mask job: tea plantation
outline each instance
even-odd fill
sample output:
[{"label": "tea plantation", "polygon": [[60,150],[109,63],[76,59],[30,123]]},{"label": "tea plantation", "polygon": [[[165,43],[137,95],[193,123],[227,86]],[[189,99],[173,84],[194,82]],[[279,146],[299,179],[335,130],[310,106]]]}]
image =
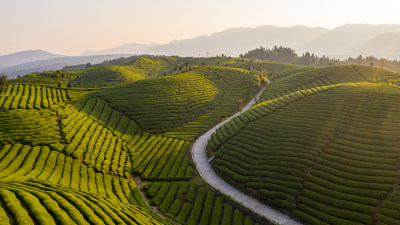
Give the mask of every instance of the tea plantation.
[{"label": "tea plantation", "polygon": [[144,130],[154,134],[162,134],[166,136],[175,137],[191,141],[200,133],[204,132],[214,124],[238,109],[236,102],[239,99],[247,100],[255,93],[256,89],[251,87],[249,81],[252,75],[249,71],[233,68],[228,68],[212,66],[200,67],[192,71],[183,73],[178,75],[142,80],[113,88],[108,88],[101,92],[94,93],[95,96],[103,99],[109,102],[110,106],[137,122],[140,127]]},{"label": "tea plantation", "polygon": [[266,85],[266,77],[271,81],[253,108],[239,115],[218,129],[209,140],[207,153],[215,170],[223,179],[248,194],[304,223],[313,224],[400,224],[400,201],[399,178],[400,152],[399,145],[400,103],[399,74],[361,65],[320,67],[307,67],[226,57],[194,58],[166,57],[150,57],[124,61],[109,61],[97,66],[76,71],[54,71],[10,80],[0,95],[0,224],[222,224],[254,225],[271,223],[216,191],[200,177],[192,160],[190,149],[197,138],[218,123],[237,112]]},{"label": "tea plantation", "polygon": [[208,154],[215,157],[212,161],[214,169],[227,181],[246,193],[251,194],[265,203],[290,214],[301,221],[310,224],[400,224],[399,183],[400,150],[399,146],[400,102],[400,90],[397,86],[400,75],[387,71],[365,66],[336,66],[278,73],[271,77],[272,83],[266,88],[257,105],[218,129],[209,141]]},{"label": "tea plantation", "polygon": [[[229,61],[224,58],[212,58],[203,66],[204,59],[177,58],[140,59],[122,66],[110,65],[90,68],[81,71],[57,72],[11,80],[0,95],[0,224],[243,224],[247,225],[268,223],[265,219],[259,217],[216,192],[199,177],[190,156],[190,147],[195,138],[226,117],[237,111],[261,89],[250,81],[260,75],[256,71],[217,65],[217,61]],[[279,65],[278,72],[287,69],[287,65]],[[175,71],[174,67],[186,67],[181,71]],[[100,89],[87,87],[95,87],[116,86]],[[71,83],[73,87],[67,87],[66,83]]]}]

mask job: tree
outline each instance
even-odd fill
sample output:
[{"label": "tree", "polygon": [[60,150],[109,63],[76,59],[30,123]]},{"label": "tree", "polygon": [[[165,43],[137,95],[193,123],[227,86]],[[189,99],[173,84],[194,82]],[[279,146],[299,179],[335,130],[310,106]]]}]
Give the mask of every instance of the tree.
[{"label": "tree", "polygon": [[57,85],[59,89],[60,87],[61,89],[61,85],[62,86],[60,82],[59,81]]},{"label": "tree", "polygon": [[68,83],[67,86],[69,90],[72,86],[71,83]]},{"label": "tree", "polygon": [[7,83],[7,75],[3,73],[0,75],[0,94],[3,92]]},{"label": "tree", "polygon": [[252,87],[259,87],[261,83],[261,79],[260,79],[259,75],[255,74],[253,74],[249,80],[249,84],[250,83]]}]

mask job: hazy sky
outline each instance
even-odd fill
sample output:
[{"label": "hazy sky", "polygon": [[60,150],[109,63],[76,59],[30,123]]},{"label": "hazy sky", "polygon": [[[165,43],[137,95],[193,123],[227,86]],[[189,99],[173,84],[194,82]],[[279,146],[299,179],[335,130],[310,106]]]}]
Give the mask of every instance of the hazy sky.
[{"label": "hazy sky", "polygon": [[110,48],[126,43],[167,43],[172,40],[190,38],[223,30],[234,27],[254,27],[262,25],[292,26],[296,25],[317,26],[331,28],[348,23],[391,24],[400,24],[400,0],[338,0],[332,1],[310,0],[139,0],[0,0],[0,55],[24,50],[41,49],[60,54],[76,55],[88,50],[98,50]]}]

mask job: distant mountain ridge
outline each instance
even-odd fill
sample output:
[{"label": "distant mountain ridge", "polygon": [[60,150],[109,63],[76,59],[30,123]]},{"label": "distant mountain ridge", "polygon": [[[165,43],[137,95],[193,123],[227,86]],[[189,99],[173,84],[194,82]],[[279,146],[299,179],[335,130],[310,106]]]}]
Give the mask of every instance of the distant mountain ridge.
[{"label": "distant mountain ridge", "polygon": [[55,70],[63,68],[64,66],[68,66],[89,63],[93,64],[100,63],[106,60],[110,60],[122,57],[127,57],[132,56],[127,54],[117,54],[115,55],[105,55],[83,56],[66,56],[60,57],[41,60],[36,60],[10,67],[0,68],[0,73],[6,73],[11,78],[15,77],[18,75],[23,75],[35,72],[42,72],[51,70]]},{"label": "distant mountain ridge", "polygon": [[[165,52],[158,46],[150,48],[148,52],[150,54],[161,52],[161,53],[178,54],[182,56],[206,56],[207,52],[209,56],[213,56],[222,54],[226,54],[232,56],[238,56],[238,55],[256,47],[263,46],[273,47],[275,45],[289,46],[295,49],[298,49],[305,42],[318,37],[329,31],[328,29],[317,27],[296,26],[292,27],[261,26],[254,28],[234,28],[212,34],[208,36],[201,36],[196,38],[184,40],[172,41],[168,44],[170,49],[175,49],[180,52]],[[167,46],[163,46],[164,50]]]},{"label": "distant mountain ridge", "polygon": [[400,33],[384,33],[386,34],[382,34],[378,35],[369,41],[363,46],[361,54],[379,55],[382,56],[387,55],[396,56],[400,56]]},{"label": "distant mountain ridge", "polygon": [[[85,63],[89,62],[93,63],[102,58],[112,59],[101,56],[108,55],[171,55],[200,57],[220,55],[237,56],[250,50],[261,46],[271,48],[276,45],[290,47],[300,54],[307,52],[333,57],[346,58],[350,56],[354,57],[361,54],[365,56],[372,55],[378,57],[400,59],[400,24],[384,25],[352,24],[347,24],[331,29],[316,27],[299,26],[287,27],[281,27],[266,25],[253,28],[247,27],[233,28],[211,34],[183,40],[174,40],[167,44],[149,44],[127,43],[113,48],[96,51],[86,51],[81,56],[69,57],[54,54],[40,50],[26,51],[0,56],[0,72],[5,72],[13,75],[48,70],[69,65]],[[84,57],[92,57],[99,56],[92,61]]]},{"label": "distant mountain ridge", "polygon": [[132,43],[126,43],[122,45],[117,47],[104,50],[94,51],[87,51],[82,54],[82,56],[100,55],[119,54],[133,54],[131,53],[138,54],[145,54],[149,47],[158,45],[156,44],[149,44],[151,45]]},{"label": "distant mountain ridge", "polygon": [[[380,35],[391,33],[400,33],[400,24],[390,25],[379,25],[357,24],[347,24],[342,26],[338,27],[315,39],[311,40],[301,48],[302,51],[306,51],[318,54],[333,55],[346,55],[373,54],[368,48],[368,43],[375,38]],[[380,57],[387,57],[391,56],[381,52],[380,55],[374,55]],[[381,46],[385,45],[385,43],[380,43]]]},{"label": "distant mountain ridge", "polygon": [[0,56],[0,67],[10,67],[15,66],[21,64],[30,62],[34,60],[42,60],[60,57],[64,56],[60,55],[53,54],[49,52],[41,50],[27,50],[29,51],[24,51]]},{"label": "distant mountain ridge", "polygon": [[367,24],[345,24],[345,25],[330,29],[318,27],[309,27],[300,25],[291,27],[280,27],[268,25],[260,26],[255,28],[247,27],[233,28],[207,35],[200,36],[195,38],[182,40],[174,40],[167,44],[151,44],[149,45],[132,43],[105,50],[84,53],[84,55],[100,53],[103,54],[142,54],[165,55],[194,56],[213,56],[222,54],[226,54],[232,56],[236,56],[249,50],[261,46],[270,48],[276,45],[280,45],[290,47],[299,53],[310,52],[320,55],[335,56],[356,56],[360,54],[369,55],[374,55],[378,57],[395,57],[400,55],[395,47],[393,50],[390,46],[396,46],[396,34],[400,34],[400,25],[396,24],[371,25]]}]

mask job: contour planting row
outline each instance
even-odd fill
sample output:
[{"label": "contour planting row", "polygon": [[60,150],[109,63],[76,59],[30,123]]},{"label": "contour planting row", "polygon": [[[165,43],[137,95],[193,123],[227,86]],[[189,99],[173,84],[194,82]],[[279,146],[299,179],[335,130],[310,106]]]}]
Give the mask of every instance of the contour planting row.
[{"label": "contour planting row", "polygon": [[392,193],[382,202],[381,207],[378,212],[379,213],[375,215],[375,220],[376,224],[380,225],[389,224],[400,224],[400,213],[399,215],[400,207],[400,191],[396,191]]},{"label": "contour planting row", "polygon": [[228,225],[232,224],[239,225],[252,225],[254,222],[250,217],[246,215],[219,196],[217,196],[215,192],[210,190],[205,186],[200,186],[196,183],[184,182],[153,182],[155,183],[150,183],[145,186],[148,196],[152,198],[151,203],[159,207],[160,211],[171,218],[182,224],[193,225],[220,225],[218,224]]},{"label": "contour planting row", "polygon": [[108,106],[104,101],[99,98],[92,98],[88,100],[79,102],[67,107],[63,110],[68,116],[62,122],[66,141],[71,143],[63,149],[66,154],[82,159],[85,164],[100,172],[129,176],[132,167],[135,173],[140,174],[143,179],[158,179],[162,180],[189,179],[192,173],[192,168],[189,164],[189,160],[185,156],[187,152],[188,142],[177,139],[152,135],[139,129],[135,122]]},{"label": "contour planting row", "polygon": [[60,132],[58,126],[57,118],[55,113],[49,110],[26,110],[18,109],[16,110],[4,110],[0,111],[0,144],[7,144],[21,143],[28,144],[33,146],[38,145],[58,145],[60,140]]},{"label": "contour planting row", "polygon": [[224,93],[221,104],[219,104],[209,112],[205,114],[198,117],[197,118],[181,127],[179,127],[173,131],[165,133],[164,135],[178,138],[192,141],[200,134],[206,131],[213,125],[220,121],[220,120],[229,116],[234,112],[239,109],[237,103],[238,99],[240,99],[244,105],[251,96],[255,93],[256,89],[253,90],[249,89],[243,88],[243,85],[237,85],[231,88]]},{"label": "contour planting row", "polygon": [[167,222],[155,217],[146,210],[140,207],[111,200],[95,194],[76,190],[35,180],[35,181],[16,183],[6,183],[0,182],[0,216],[2,224],[100,224],[166,224]]},{"label": "contour planting row", "polygon": [[[332,88],[335,88],[343,86],[343,84],[339,84],[337,85],[324,86],[298,91],[272,100],[266,101],[257,105],[250,110],[247,111],[234,118],[229,122],[218,128],[215,133],[212,134],[208,144],[208,147],[213,151],[214,151],[223,144],[246,127],[249,122],[253,122],[274,112],[278,110],[283,107],[287,106],[291,103],[301,100],[302,98],[324,92]],[[348,85],[355,85],[353,84],[345,84]]]},{"label": "contour planting row", "polygon": [[[313,166],[309,176],[303,184],[304,188],[297,199],[299,211],[293,211],[305,220],[315,221],[316,219],[333,224],[349,224],[353,222],[364,224],[371,224],[380,200],[385,200],[388,193],[397,189],[398,169],[400,150],[396,144],[400,134],[397,128],[399,112],[397,108],[399,107],[398,100],[399,96],[386,93],[374,93],[366,88],[364,93],[337,93],[324,100],[328,101],[336,100],[340,106],[336,105],[336,108],[340,108],[341,112],[334,116],[337,124],[335,128],[336,136],[330,145],[320,153]],[[318,109],[321,115],[334,107],[325,105]],[[319,102],[321,106],[324,99],[320,95]],[[304,103],[304,107],[312,107],[311,106]],[[356,104],[357,110],[353,109]],[[315,113],[315,117],[320,115]]]},{"label": "contour planting row", "polygon": [[[397,127],[400,118],[399,101],[400,92],[390,87],[383,87],[379,84],[359,84],[355,86],[342,86],[292,103],[263,117],[248,125],[234,136],[225,135],[225,142],[216,154],[213,162],[217,171],[229,181],[246,191],[255,190],[258,198],[277,207],[292,210],[293,214],[309,224],[370,224],[380,205],[380,201],[385,199],[390,192],[397,189],[398,167],[400,152],[397,142],[400,132]],[[255,111],[256,107],[248,112]]]},{"label": "contour planting row", "polygon": [[[109,102],[110,106],[132,119],[145,131],[152,133],[162,133],[172,131],[178,127],[180,127],[215,108],[219,104],[223,101],[224,92],[240,84],[243,89],[248,89],[247,84],[250,77],[238,69],[218,67],[203,67],[192,71],[173,76],[168,76],[143,80],[116,87],[118,88],[109,88],[95,94]],[[228,107],[226,113],[230,113],[233,107]],[[209,125],[209,120],[205,121]]]},{"label": "contour planting row", "polygon": [[[87,112],[87,108],[83,107],[81,112],[75,109],[77,103],[74,107],[70,105],[63,110],[68,116],[61,121],[63,134],[65,134],[64,138],[68,144],[64,149],[64,154],[72,156],[77,159],[81,159],[85,164],[99,172],[114,174],[128,177],[131,168],[130,164],[129,155],[126,145],[121,138],[114,135],[112,131],[97,121],[98,119],[88,116],[92,111]],[[85,106],[93,107],[94,103],[97,99],[94,99]]]},{"label": "contour planting row", "polygon": [[270,80],[276,79],[279,78],[290,75],[306,71],[314,69],[314,67],[302,67],[298,68],[292,69],[281,71],[283,72],[278,72],[273,74],[270,76]]},{"label": "contour planting row", "polygon": [[121,66],[110,65],[106,66],[101,66],[78,71],[70,72],[77,76],[77,79],[75,79],[71,82],[77,86],[82,86],[86,88],[93,88],[110,86],[114,86],[119,83],[123,82],[134,81],[139,80],[144,78],[131,68],[127,66]]},{"label": "contour planting row", "polygon": [[396,85],[400,85],[400,78],[399,73],[397,73],[387,70],[370,66],[358,65],[354,66],[354,68],[363,76],[369,81],[371,82],[388,83],[392,83]]},{"label": "contour planting row", "polygon": [[66,91],[61,89],[47,87],[43,86],[25,85],[7,85],[5,89],[0,97],[0,109],[16,109],[20,108],[27,109],[34,109],[49,108],[62,102],[66,102],[69,99]]},{"label": "contour planting row", "polygon": [[0,149],[0,181],[5,182],[18,181],[30,179],[38,179],[80,190],[98,194],[102,196],[122,202],[139,205],[147,207],[142,198],[134,182],[126,179],[110,175],[111,174],[96,173],[93,169],[82,164],[77,160],[67,156],[57,151],[50,150],[47,146],[41,147],[32,147],[25,145],[15,144],[17,145],[3,145]]},{"label": "contour planting row", "polygon": [[297,73],[282,77],[273,81],[263,93],[261,97],[263,101],[267,100],[271,100],[279,97],[284,96],[293,92],[309,89],[321,86],[337,84],[344,83],[365,82],[365,79],[351,66],[336,66],[334,67],[324,67],[316,69],[308,70],[303,72]]}]

